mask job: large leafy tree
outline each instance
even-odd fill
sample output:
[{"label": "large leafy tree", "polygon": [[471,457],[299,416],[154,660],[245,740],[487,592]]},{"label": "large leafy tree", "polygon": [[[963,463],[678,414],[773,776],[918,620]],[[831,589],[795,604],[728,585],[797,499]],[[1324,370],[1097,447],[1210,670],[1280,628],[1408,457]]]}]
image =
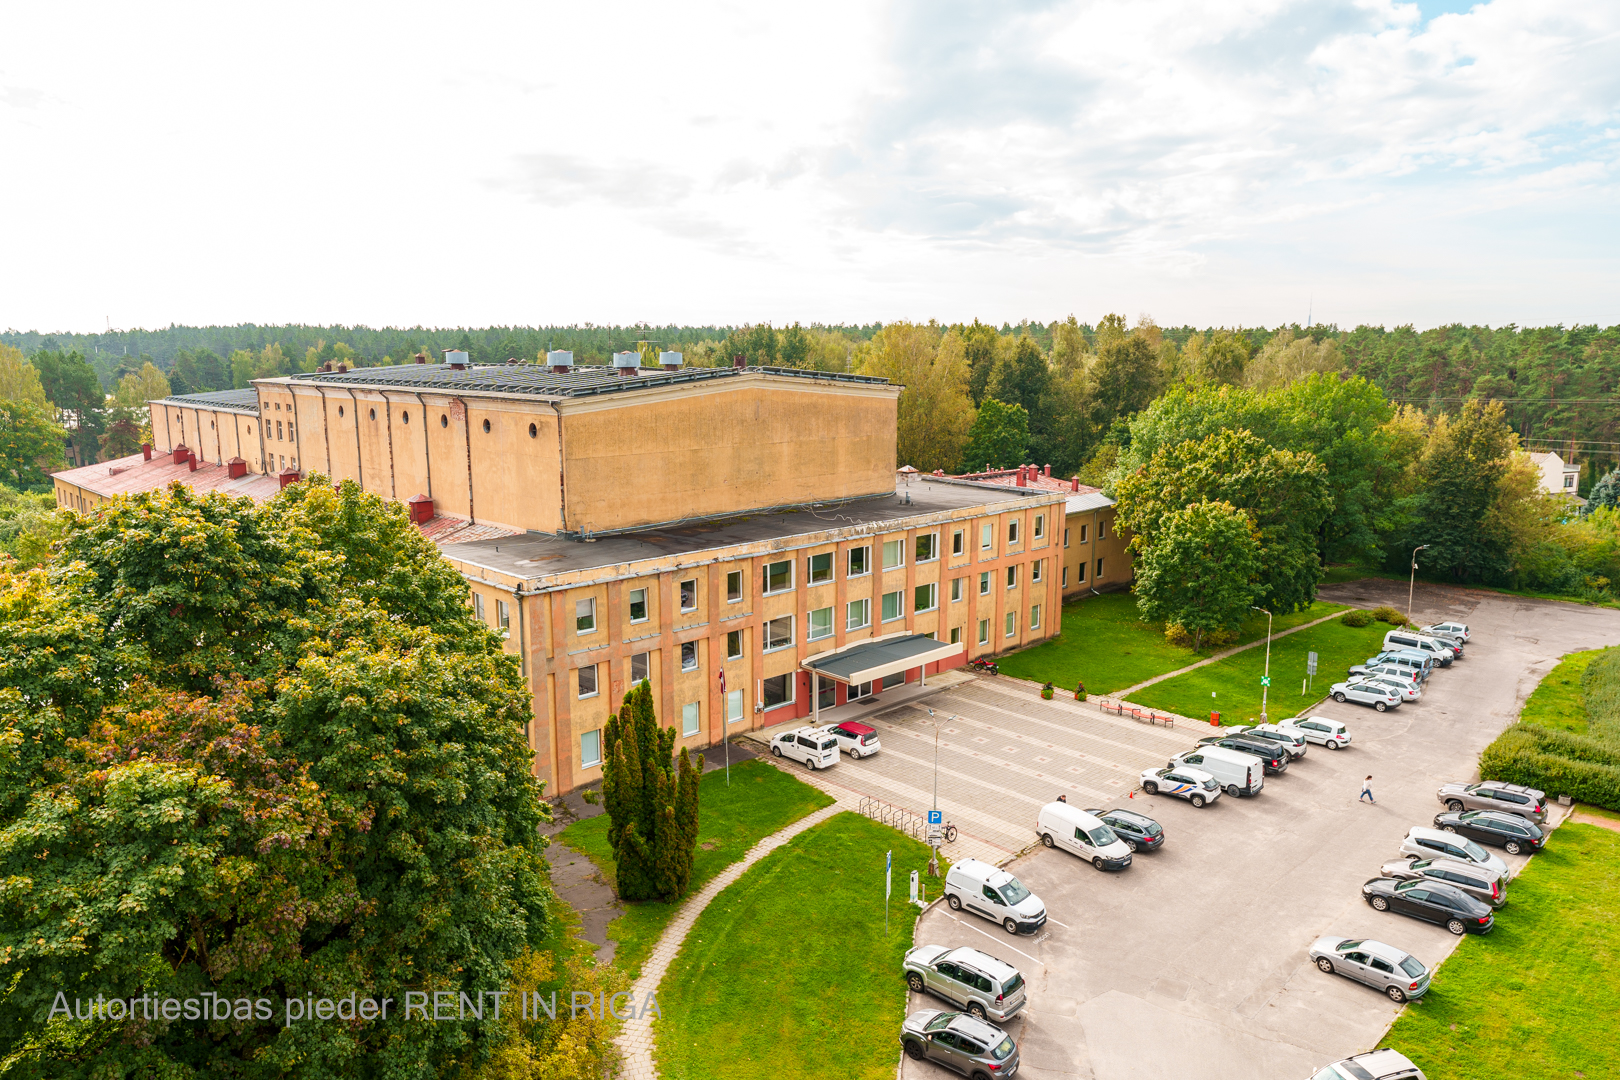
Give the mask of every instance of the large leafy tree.
[{"label": "large leafy tree", "polygon": [[1257,531],[1249,514],[1226,503],[1205,500],[1166,514],[1154,542],[1142,551],[1135,564],[1134,592],[1143,618],[1181,628],[1192,636],[1195,650],[1209,633],[1238,629],[1261,588],[1259,582],[1263,568]]},{"label": "large leafy tree", "polygon": [[649,682],[642,680],[627,693],[621,710],[604,728],[603,805],[610,819],[608,838],[614,854],[617,891],[622,900],[675,900],[689,887],[698,829],[698,780],[704,761],[699,754],[695,768],[685,747],[676,762],[673,757],[674,730],[657,724]]},{"label": "large leafy tree", "polygon": [[960,335],[953,331],[941,336],[936,326],[893,322],[876,333],[870,343],[861,351],[861,372],[881,376],[903,387],[898,403],[897,430],[897,463],[909,464],[924,472],[956,467],[976,413],[968,395],[968,367]]},{"label": "large leafy tree", "polygon": [[1024,463],[1029,441],[1029,417],[1021,405],[1003,403],[991,397],[982,402],[968,435],[968,441],[963,451],[962,467],[964,471],[977,471],[983,468],[1009,468]]},{"label": "large leafy tree", "polygon": [[65,467],[63,430],[52,417],[49,409],[28,401],[0,400],[0,482],[22,490],[40,490],[50,487],[50,473]]},{"label": "large leafy tree", "polygon": [[0,568],[0,874],[0,965],[12,990],[0,1003],[0,1050],[20,1076],[189,1075],[352,1077],[423,1075],[486,1058],[499,1031],[495,1024],[292,1024],[274,1019],[47,1021],[55,994],[225,998],[394,997],[396,1011],[407,990],[487,991],[505,985],[511,963],[545,934],[548,897],[536,828],[544,816],[523,733],[530,709],[516,662],[465,609],[466,584],[393,504],[314,476],[264,506],[184,489],[114,501],[96,514],[77,518],[51,566],[28,574]]},{"label": "large leafy tree", "polygon": [[1260,593],[1262,605],[1278,612],[1300,610],[1312,603],[1323,568],[1316,549],[1316,533],[1333,506],[1325,468],[1311,453],[1276,450],[1248,430],[1224,430],[1197,441],[1190,440],[1158,450],[1147,465],[1121,478],[1116,485],[1119,524],[1133,534],[1133,550],[1145,554],[1162,536],[1168,516],[1202,501],[1226,502],[1248,514],[1256,526],[1264,569]]},{"label": "large leafy tree", "polygon": [[1501,526],[1500,515],[1492,513],[1498,508],[1518,439],[1505,423],[1502,403],[1470,401],[1455,418],[1442,414],[1434,418],[1426,445],[1412,469],[1415,491],[1401,503],[1406,515],[1405,529],[1393,537],[1388,554],[1392,564],[1404,568],[1413,547],[1428,545],[1423,564],[1460,582],[1504,577],[1511,568],[1512,533]]},{"label": "large leafy tree", "polygon": [[26,360],[21,350],[7,344],[0,344],[0,400],[13,401],[25,401],[43,408],[49,404],[37,369]]}]

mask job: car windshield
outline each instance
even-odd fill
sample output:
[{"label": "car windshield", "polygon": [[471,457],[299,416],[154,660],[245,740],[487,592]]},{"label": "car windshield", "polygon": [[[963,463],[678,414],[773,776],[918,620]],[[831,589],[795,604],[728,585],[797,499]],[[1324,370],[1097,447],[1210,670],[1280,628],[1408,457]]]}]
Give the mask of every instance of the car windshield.
[{"label": "car windshield", "polygon": [[832,749],[836,749],[838,745],[836,740],[828,740],[821,744],[820,749],[825,750]]},{"label": "car windshield", "polygon": [[1010,1037],[1004,1037],[1004,1039],[990,1051],[991,1056],[998,1061],[1003,1060],[1009,1056],[1014,1050],[1014,1044]]},{"label": "car windshield", "polygon": [[1413,957],[1408,956],[1400,961],[1400,967],[1408,976],[1415,979],[1427,973],[1425,967]]},{"label": "car windshield", "polygon": [[1219,785],[1214,779],[1208,779],[1203,782],[1202,787],[1206,790],[1213,791],[1218,789]]},{"label": "car windshield", "polygon": [[1489,857],[1485,851],[1477,844],[1470,840],[1463,840],[1464,848],[1473,860],[1483,863],[1488,861]]},{"label": "car windshield", "polygon": [[1009,906],[1015,906],[1031,895],[1029,891],[1015,878],[996,888],[997,890]]},{"label": "car windshield", "polygon": [[1159,836],[1163,831],[1161,826],[1154,822],[1146,822],[1143,826],[1144,831],[1151,836]]},{"label": "car windshield", "polygon": [[1118,838],[1111,828],[1105,825],[1089,831],[1089,835],[1093,846],[1101,848],[1106,847],[1117,842]]},{"label": "car windshield", "polygon": [[1337,947],[1338,951],[1344,951],[1359,948],[1363,943],[1364,939],[1347,940]]},{"label": "car windshield", "polygon": [[937,1031],[946,1028],[955,1019],[958,1014],[946,1012],[940,1014],[931,1021],[925,1027],[925,1031]]}]

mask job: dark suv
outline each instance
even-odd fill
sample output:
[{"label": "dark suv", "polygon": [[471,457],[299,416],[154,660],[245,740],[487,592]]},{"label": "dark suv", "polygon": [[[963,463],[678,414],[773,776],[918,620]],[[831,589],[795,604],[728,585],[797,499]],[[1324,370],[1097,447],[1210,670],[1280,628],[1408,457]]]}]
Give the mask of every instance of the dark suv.
[{"label": "dark suv", "polygon": [[1145,852],[1158,850],[1163,846],[1164,832],[1160,824],[1148,817],[1128,810],[1112,810],[1090,809],[1085,812],[1098,818],[1113,829],[1122,841],[1133,851]]},{"label": "dark suv", "polygon": [[1198,746],[1216,745],[1260,758],[1264,764],[1264,774],[1269,775],[1285,772],[1288,765],[1288,751],[1282,744],[1251,736],[1226,734],[1208,736],[1199,740]]},{"label": "dark suv", "polygon": [[1460,812],[1445,812],[1436,816],[1434,823],[1437,828],[1482,842],[1502,847],[1510,854],[1532,853],[1541,849],[1545,842],[1545,833],[1538,825],[1516,814],[1484,810]]}]

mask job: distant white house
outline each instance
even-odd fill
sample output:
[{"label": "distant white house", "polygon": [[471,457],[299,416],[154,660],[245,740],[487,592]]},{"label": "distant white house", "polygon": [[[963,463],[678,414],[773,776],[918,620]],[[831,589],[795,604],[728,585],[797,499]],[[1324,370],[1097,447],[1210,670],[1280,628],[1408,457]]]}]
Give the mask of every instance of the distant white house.
[{"label": "distant white house", "polygon": [[1566,464],[1556,452],[1545,452],[1528,455],[1539,471],[1543,490],[1549,493],[1576,496],[1580,470],[1579,464]]}]

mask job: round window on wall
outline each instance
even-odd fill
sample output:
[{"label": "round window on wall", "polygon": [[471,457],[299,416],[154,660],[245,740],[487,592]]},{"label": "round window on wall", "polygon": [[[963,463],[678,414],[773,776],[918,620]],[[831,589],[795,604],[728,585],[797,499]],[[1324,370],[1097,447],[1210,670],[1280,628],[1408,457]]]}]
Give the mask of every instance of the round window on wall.
[{"label": "round window on wall", "polygon": [[409,412],[402,413],[402,421],[405,425],[409,423]]},{"label": "round window on wall", "polygon": [[369,410],[369,419],[375,422],[376,416],[376,410],[373,408]]},{"label": "round window on wall", "polygon": [[489,433],[491,430],[491,426],[490,421],[486,419],[482,424],[482,428],[485,433]]},{"label": "round window on wall", "polygon": [[537,437],[537,426],[533,423],[531,423],[528,428],[528,432],[531,438]]},{"label": "round window on wall", "polygon": [[448,420],[447,415],[441,414],[441,427],[444,428],[448,426]]},{"label": "round window on wall", "polygon": [[338,414],[341,418],[345,415],[344,411],[344,407],[340,405],[338,409]]}]

